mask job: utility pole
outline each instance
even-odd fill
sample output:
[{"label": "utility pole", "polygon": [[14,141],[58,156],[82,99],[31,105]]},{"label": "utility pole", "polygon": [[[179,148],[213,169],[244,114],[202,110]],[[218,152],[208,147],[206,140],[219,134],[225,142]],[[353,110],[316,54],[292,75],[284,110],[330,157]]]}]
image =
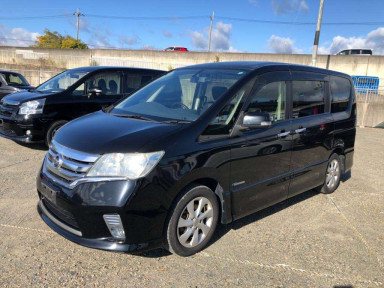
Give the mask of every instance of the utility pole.
[{"label": "utility pole", "polygon": [[208,52],[210,52],[211,46],[211,42],[212,26],[214,18],[214,10],[211,17],[210,15],[210,21],[211,19],[210,23],[209,38],[208,48]]},{"label": "utility pole", "polygon": [[80,16],[85,16],[84,14],[80,13],[80,9],[78,7],[77,10],[75,13],[72,14],[75,15],[77,18],[77,26],[76,39],[78,42],[79,28],[79,20]]},{"label": "utility pole", "polygon": [[312,56],[312,66],[316,66],[316,61],[318,48],[320,33],[322,18],[324,2],[324,0],[320,0],[320,4],[318,16],[316,31],[315,36],[313,49]]}]

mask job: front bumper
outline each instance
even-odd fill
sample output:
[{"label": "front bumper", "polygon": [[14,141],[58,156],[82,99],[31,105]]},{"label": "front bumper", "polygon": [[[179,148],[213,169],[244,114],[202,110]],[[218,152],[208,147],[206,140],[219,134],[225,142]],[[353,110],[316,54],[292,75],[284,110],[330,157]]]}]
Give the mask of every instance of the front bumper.
[{"label": "front bumper", "polygon": [[[17,115],[7,116],[0,114],[0,136],[4,138],[26,143],[43,142],[45,138],[45,134],[46,128],[50,123],[41,120],[41,115]],[[29,133],[26,132],[29,131]]]},{"label": "front bumper", "polygon": [[[140,196],[140,182],[127,180],[122,181],[92,182],[82,183],[71,189],[60,186],[41,170],[37,178],[37,188],[40,200],[38,206],[38,212],[46,224],[58,233],[69,240],[81,245],[92,248],[120,252],[132,252],[138,250],[142,251],[162,246],[162,231],[167,213],[161,206],[145,196]],[[113,239],[103,219],[103,214],[119,214],[121,218],[125,232],[126,240],[122,241]],[[48,194],[53,192],[54,195]]]}]

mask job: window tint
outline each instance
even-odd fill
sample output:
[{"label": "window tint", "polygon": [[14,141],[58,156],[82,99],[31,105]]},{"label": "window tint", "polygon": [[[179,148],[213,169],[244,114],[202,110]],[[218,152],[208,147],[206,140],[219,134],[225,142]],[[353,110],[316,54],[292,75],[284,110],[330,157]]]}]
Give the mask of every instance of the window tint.
[{"label": "window tint", "polygon": [[269,112],[272,122],[280,121],[285,119],[286,92],[286,84],[283,80],[278,82],[274,82],[267,84],[260,89],[256,91],[252,97],[248,107],[247,106],[246,112]]},{"label": "window tint", "polygon": [[324,82],[320,81],[292,81],[293,105],[293,118],[299,118],[324,113],[325,104],[324,89]]},{"label": "window tint", "polygon": [[150,81],[153,77],[152,75],[138,74],[125,74],[126,86],[125,90],[126,89],[125,93],[130,93],[144,85]]},{"label": "window tint", "polygon": [[355,50],[351,50],[351,54],[360,54],[360,50],[359,50],[353,49]]},{"label": "window tint", "polygon": [[370,50],[362,50],[362,54],[365,54],[372,55],[372,51]]},{"label": "window tint", "polygon": [[108,72],[104,73],[101,73],[94,76],[89,79],[86,83],[86,88],[88,92],[92,89],[97,88],[101,90],[102,91],[102,95],[112,95],[121,94],[121,89],[120,84],[121,74],[118,72]]},{"label": "window tint", "polygon": [[331,93],[332,97],[331,112],[334,113],[345,111],[348,107],[350,96],[351,88],[350,81],[347,79],[339,77],[332,76],[330,82]]},{"label": "window tint", "polygon": [[5,81],[6,81],[8,85],[22,86],[23,85],[29,85],[28,83],[21,75],[13,73],[8,74],[2,73],[1,74],[1,75]]}]

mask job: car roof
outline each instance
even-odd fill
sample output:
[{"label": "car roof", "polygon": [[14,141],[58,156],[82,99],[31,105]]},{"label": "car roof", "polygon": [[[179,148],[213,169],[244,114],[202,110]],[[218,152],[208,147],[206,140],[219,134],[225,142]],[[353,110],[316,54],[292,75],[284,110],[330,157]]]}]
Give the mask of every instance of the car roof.
[{"label": "car roof", "polygon": [[151,69],[143,68],[130,67],[118,66],[86,66],[84,67],[80,67],[69,69],[66,70],[77,71],[82,71],[91,72],[101,70],[140,70],[145,71],[162,72],[166,72],[162,70]]},{"label": "car roof", "polygon": [[17,72],[4,70],[0,70],[0,73],[9,73],[21,75],[21,74]]},{"label": "car roof", "polygon": [[257,70],[263,68],[269,68],[270,71],[282,69],[284,66],[288,70],[312,72],[325,74],[329,74],[341,76],[350,78],[350,76],[344,73],[339,72],[320,68],[309,66],[301,65],[286,63],[275,62],[257,61],[231,61],[227,62],[217,62],[200,64],[183,67],[177,69],[234,69],[253,70]]}]

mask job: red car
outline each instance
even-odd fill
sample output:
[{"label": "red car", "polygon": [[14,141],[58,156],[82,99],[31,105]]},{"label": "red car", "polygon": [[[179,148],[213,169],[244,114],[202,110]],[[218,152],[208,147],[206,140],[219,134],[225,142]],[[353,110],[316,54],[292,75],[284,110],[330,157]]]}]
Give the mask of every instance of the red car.
[{"label": "red car", "polygon": [[164,51],[168,51],[183,52],[188,52],[188,49],[184,47],[176,47],[172,46],[170,47],[169,47],[165,49],[161,50]]}]

